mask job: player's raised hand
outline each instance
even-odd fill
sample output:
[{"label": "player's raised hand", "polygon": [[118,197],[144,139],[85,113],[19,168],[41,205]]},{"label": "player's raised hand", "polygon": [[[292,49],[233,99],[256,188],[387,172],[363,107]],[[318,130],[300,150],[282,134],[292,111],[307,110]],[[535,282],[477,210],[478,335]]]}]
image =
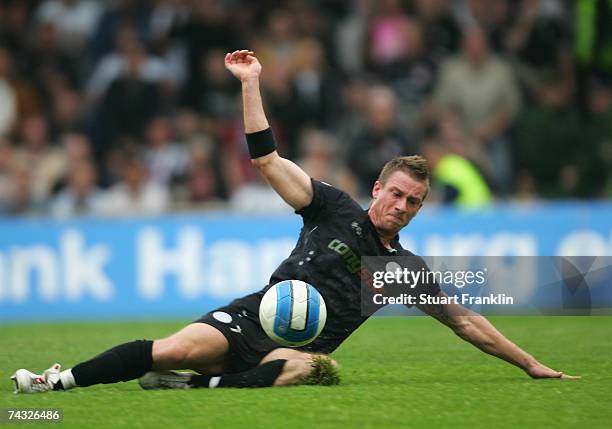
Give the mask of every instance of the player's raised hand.
[{"label": "player's raised hand", "polygon": [[531,367],[526,370],[527,374],[531,377],[536,379],[543,378],[573,379],[580,379],[580,376],[573,376],[565,374],[562,372],[556,371],[544,365],[538,363],[538,364]]},{"label": "player's raised hand", "polygon": [[241,81],[245,81],[251,79],[258,79],[262,69],[261,65],[255,56],[253,51],[245,50],[238,50],[231,53],[227,53],[225,57],[225,66],[233,75]]}]

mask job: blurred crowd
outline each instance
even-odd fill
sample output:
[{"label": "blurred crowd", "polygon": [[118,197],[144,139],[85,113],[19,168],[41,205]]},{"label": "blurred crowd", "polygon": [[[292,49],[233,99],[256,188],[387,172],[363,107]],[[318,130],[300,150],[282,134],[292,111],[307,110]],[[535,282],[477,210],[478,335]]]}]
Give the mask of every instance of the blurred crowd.
[{"label": "blurred crowd", "polygon": [[382,165],[393,156],[420,153],[429,159],[433,174],[432,200],[467,207],[483,207],[496,199],[611,198],[612,192],[612,1],[608,0],[250,0],[1,0],[0,5],[0,216],[47,215],[55,216],[156,214],[171,211],[229,208],[246,213],[267,213],[288,210],[252,169],[244,141],[239,83],[223,68],[224,53],[238,49],[253,49],[263,65],[262,86],[266,108],[282,154],[302,166],[312,177],[332,183],[365,201]]}]

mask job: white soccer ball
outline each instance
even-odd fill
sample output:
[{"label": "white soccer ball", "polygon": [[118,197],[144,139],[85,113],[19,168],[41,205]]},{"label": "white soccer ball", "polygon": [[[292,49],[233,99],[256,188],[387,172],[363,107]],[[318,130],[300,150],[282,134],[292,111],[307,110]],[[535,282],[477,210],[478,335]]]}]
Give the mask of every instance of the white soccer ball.
[{"label": "white soccer ball", "polygon": [[311,285],[299,280],[286,280],[272,286],[264,295],[261,301],[259,309],[259,317],[262,328],[271,339],[284,346],[296,347],[305,345],[313,341],[321,332],[326,322],[326,307],[322,295]]}]

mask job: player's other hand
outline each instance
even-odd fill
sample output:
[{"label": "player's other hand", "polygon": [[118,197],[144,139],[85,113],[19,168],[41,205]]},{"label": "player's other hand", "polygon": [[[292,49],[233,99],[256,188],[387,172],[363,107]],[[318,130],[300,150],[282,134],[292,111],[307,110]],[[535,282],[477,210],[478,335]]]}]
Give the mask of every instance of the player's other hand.
[{"label": "player's other hand", "polygon": [[546,378],[571,379],[578,379],[582,377],[578,376],[574,376],[568,375],[562,372],[556,371],[544,365],[538,363],[526,369],[527,374],[531,377],[535,379]]},{"label": "player's other hand", "polygon": [[238,50],[231,53],[227,53],[225,57],[225,67],[238,79],[243,82],[252,79],[258,79],[262,69],[261,65],[255,56],[253,51],[245,50]]}]

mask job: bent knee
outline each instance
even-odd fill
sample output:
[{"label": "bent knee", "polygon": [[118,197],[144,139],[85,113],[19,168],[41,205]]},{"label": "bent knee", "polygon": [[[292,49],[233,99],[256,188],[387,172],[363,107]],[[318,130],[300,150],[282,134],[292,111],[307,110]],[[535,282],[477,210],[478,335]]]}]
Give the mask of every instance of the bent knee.
[{"label": "bent knee", "polygon": [[180,341],[169,338],[168,339],[156,340],[153,345],[153,366],[155,370],[174,369],[185,369],[187,363],[190,351],[190,347],[186,344]]}]

